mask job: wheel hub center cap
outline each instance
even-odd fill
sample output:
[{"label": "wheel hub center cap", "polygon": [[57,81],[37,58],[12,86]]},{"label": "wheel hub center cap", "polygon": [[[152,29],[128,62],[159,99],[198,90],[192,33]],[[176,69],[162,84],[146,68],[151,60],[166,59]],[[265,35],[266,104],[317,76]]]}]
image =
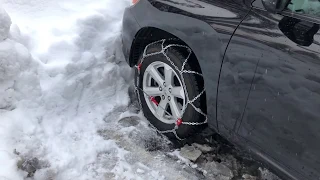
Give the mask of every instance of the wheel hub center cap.
[{"label": "wheel hub center cap", "polygon": [[171,88],[166,87],[165,89],[164,87],[164,94],[167,95],[171,95]]}]

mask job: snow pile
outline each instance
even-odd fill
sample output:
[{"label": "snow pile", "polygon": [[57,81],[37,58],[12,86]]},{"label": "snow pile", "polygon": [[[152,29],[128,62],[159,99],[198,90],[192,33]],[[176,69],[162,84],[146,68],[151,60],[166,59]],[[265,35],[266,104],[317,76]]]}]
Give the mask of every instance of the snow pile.
[{"label": "snow pile", "polygon": [[33,59],[30,54],[27,48],[23,45],[9,38],[10,34],[9,33],[10,31],[11,19],[3,8],[0,8],[0,69],[0,109],[10,109],[14,108],[16,100],[29,99],[33,97],[37,97],[41,94],[39,80],[37,76],[37,63]]},{"label": "snow pile", "polygon": [[0,8],[0,179],[12,180],[25,179],[171,179],[197,179],[194,174],[185,172],[176,162],[163,158],[164,154],[156,150],[166,148],[158,145],[166,143],[141,120],[141,116],[132,119],[131,115],[128,111],[129,98],[128,91],[129,85],[132,81],[132,71],[124,60],[121,50],[121,40],[120,36],[122,15],[125,7],[129,6],[129,0],[116,1],[110,0],[71,0],[67,2],[63,0],[21,0],[17,2],[9,0],[0,0],[10,17],[4,10]]},{"label": "snow pile", "polygon": [[[32,175],[37,179],[44,179],[50,176],[63,179],[67,177],[73,179],[80,176],[84,179],[96,177],[95,173],[104,167],[95,167],[95,163],[99,154],[111,151],[121,156],[123,150],[118,148],[114,141],[104,141],[102,137],[98,135],[97,129],[104,126],[104,116],[118,106],[127,106],[129,99],[127,95],[127,82],[122,77],[120,71],[130,72],[129,68],[126,70],[115,64],[114,49],[109,50],[107,55],[104,49],[103,43],[109,43],[116,44],[119,40],[119,36],[113,34],[120,29],[116,26],[104,29],[106,17],[102,13],[97,13],[80,19],[69,28],[75,28],[74,32],[68,32],[66,38],[62,31],[49,36],[53,42],[45,42],[47,46],[38,46],[36,41],[44,42],[37,38],[31,50],[38,62],[34,61],[26,47],[10,38],[19,39],[19,29],[15,26],[12,34],[9,35],[11,20],[5,11],[1,8],[1,36],[4,40],[0,44],[0,73],[1,87],[0,91],[1,124],[0,138],[1,156],[0,162],[10,162],[9,166],[5,165],[1,167],[0,175],[10,179],[17,179]],[[26,162],[34,158],[40,163],[38,172],[23,172],[29,168],[16,166],[20,161],[27,166]],[[108,38],[101,37],[107,30],[110,34]],[[97,43],[93,41],[100,39]],[[123,76],[130,76],[124,73]],[[31,29],[35,33],[36,29]]]}]

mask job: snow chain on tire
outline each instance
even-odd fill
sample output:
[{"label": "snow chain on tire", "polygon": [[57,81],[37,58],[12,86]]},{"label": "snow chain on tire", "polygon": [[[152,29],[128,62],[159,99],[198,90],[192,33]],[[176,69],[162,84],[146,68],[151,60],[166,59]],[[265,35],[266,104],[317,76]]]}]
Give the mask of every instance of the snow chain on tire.
[{"label": "snow chain on tire", "polygon": [[[155,98],[149,95],[140,88],[140,84],[139,79],[141,66],[145,58],[156,55],[160,54],[164,55],[169,62],[179,73],[182,79],[182,82],[184,90],[186,95],[187,101],[186,105],[182,110],[181,117],[173,117],[177,119],[177,120],[174,128],[170,130],[161,131],[156,128],[150,123],[152,127],[156,129],[156,131],[162,134],[169,133],[173,133],[178,140],[184,140],[178,136],[176,130],[177,132],[177,130],[181,124],[193,126],[198,126],[206,124],[208,121],[207,113],[206,115],[201,109],[196,107],[193,103],[205,93],[205,88],[195,97],[191,99],[189,97],[186,87],[184,79],[183,74],[188,73],[195,74],[203,77],[203,75],[202,74],[195,71],[185,70],[185,66],[189,59],[192,53],[192,50],[187,46],[176,44],[170,44],[166,46],[164,46],[166,39],[162,39],[162,40],[157,41],[150,44],[145,47],[141,61],[138,65],[134,66],[137,68],[138,75],[137,79],[137,83],[135,85],[135,90],[137,94],[140,107],[140,110],[142,110],[142,106],[140,96],[140,91],[148,96],[153,103]],[[186,48],[189,54],[183,63],[181,69],[178,68],[169,57],[165,52],[169,47],[175,47]],[[182,118],[189,104],[190,105],[194,108],[195,112],[196,111],[205,117],[205,121],[203,122],[183,122]],[[158,44],[156,43],[161,43],[162,50],[158,52],[147,54],[147,50],[151,45]],[[172,116],[171,114],[167,112],[164,108],[159,105],[158,106],[165,111],[168,115]],[[171,40],[173,39],[169,39],[167,40]]]}]

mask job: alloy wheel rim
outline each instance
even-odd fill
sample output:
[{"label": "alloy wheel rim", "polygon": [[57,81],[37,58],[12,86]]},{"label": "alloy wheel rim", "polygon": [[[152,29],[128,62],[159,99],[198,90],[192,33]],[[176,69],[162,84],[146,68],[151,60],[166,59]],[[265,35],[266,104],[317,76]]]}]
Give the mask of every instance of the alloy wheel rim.
[{"label": "alloy wheel rim", "polygon": [[[159,120],[165,123],[170,124],[174,124],[177,119],[181,117],[186,104],[185,90],[181,80],[177,73],[169,65],[161,61],[157,61],[152,63],[147,67],[143,76],[143,83],[144,97],[148,107],[155,117]],[[153,96],[156,103],[149,98]]]}]

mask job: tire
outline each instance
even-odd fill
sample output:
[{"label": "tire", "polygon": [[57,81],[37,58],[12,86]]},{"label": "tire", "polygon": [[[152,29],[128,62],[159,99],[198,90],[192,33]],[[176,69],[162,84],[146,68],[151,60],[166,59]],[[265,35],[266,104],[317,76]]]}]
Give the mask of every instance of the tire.
[{"label": "tire", "polygon": [[[183,124],[176,126],[176,118],[172,117],[174,122],[164,122],[167,118],[159,118],[161,117],[158,113],[152,112],[153,107],[157,109],[164,100],[163,95],[155,97],[155,98],[159,104],[158,107],[151,104],[155,102],[149,100],[150,95],[146,93],[147,87],[143,85],[150,82],[148,79],[150,71],[149,68],[159,64],[160,68],[156,70],[166,79],[164,74],[166,70],[161,73],[161,66],[163,63],[164,69],[172,70],[173,77],[172,84],[176,83],[177,84],[181,83],[181,87],[183,87],[184,96],[185,98],[183,103],[181,103],[183,98],[175,98],[175,104],[181,105],[186,104],[185,112],[179,114],[183,114],[182,119],[183,122],[188,122],[203,123],[206,119],[205,111],[202,105],[206,103],[204,95],[198,96],[203,92],[203,79],[199,74],[193,73],[184,73],[180,74],[180,71],[189,53],[181,53],[189,49],[176,46],[169,47],[164,52],[167,56],[167,57],[162,53],[157,53],[162,51],[162,43],[149,44],[145,49],[145,52],[141,54],[138,64],[139,70],[137,68],[135,75],[135,83],[138,88],[139,93],[137,95],[140,101],[141,107],[145,117],[148,119],[151,124],[161,132],[170,130],[174,130],[175,127],[178,127],[175,131],[177,133],[169,132],[163,133],[170,138],[181,140],[189,137],[197,132],[201,131],[206,125],[191,125]],[[169,101],[170,94],[167,98],[169,108],[166,114],[175,114],[172,112],[179,112],[171,110],[171,101]],[[192,104],[198,109],[198,111],[191,105],[186,103],[189,98],[191,100],[199,96]],[[184,65],[184,70],[192,71],[191,66],[188,62]],[[155,87],[160,87],[159,83],[155,82],[154,81]],[[153,53],[157,54],[149,56],[143,56]],[[198,113],[199,110],[205,113]],[[151,75],[151,85],[153,79]],[[168,56],[171,61],[171,63],[167,58]],[[199,77],[202,81],[202,82],[199,82]],[[181,97],[183,93],[180,92]],[[164,85],[163,88],[167,88]]]}]

